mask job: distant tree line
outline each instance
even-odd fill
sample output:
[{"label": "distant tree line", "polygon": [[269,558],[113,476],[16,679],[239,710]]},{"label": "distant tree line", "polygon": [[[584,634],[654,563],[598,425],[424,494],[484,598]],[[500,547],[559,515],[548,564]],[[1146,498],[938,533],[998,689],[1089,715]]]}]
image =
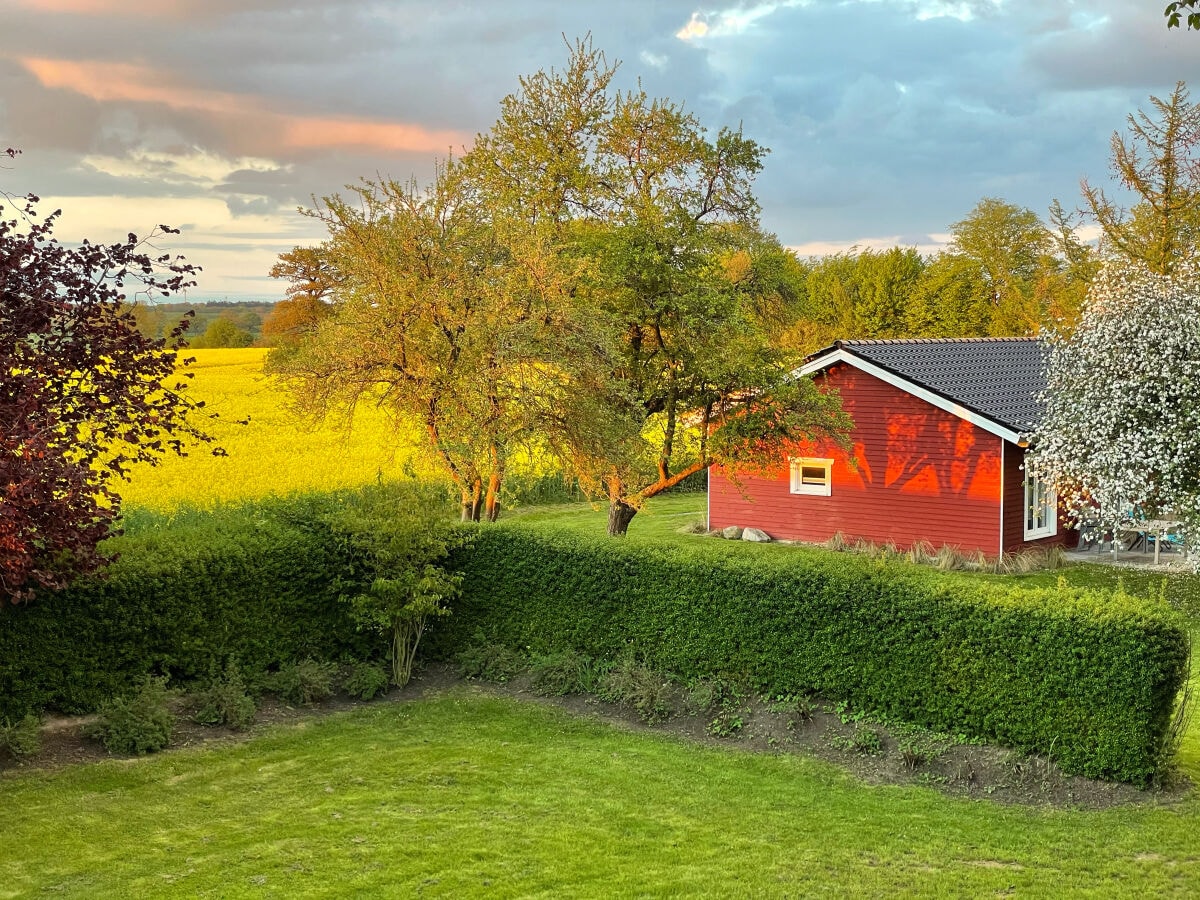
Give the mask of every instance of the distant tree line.
[{"label": "distant tree line", "polygon": [[[786,346],[807,353],[837,338],[874,338],[1031,335],[1049,329],[1070,333],[1092,282],[1104,261],[1127,260],[1145,267],[1151,273],[1166,275],[1195,264],[1200,222],[1200,108],[1191,102],[1185,83],[1179,82],[1168,98],[1150,97],[1150,108],[1129,116],[1127,131],[1112,135],[1110,168],[1115,179],[1135,200],[1128,210],[1101,188],[1083,179],[1080,208],[1068,212],[1059,200],[1052,200],[1046,217],[998,198],[986,197],[950,229],[951,241],[943,252],[925,257],[913,249],[862,250],[798,260],[791,266],[787,322],[776,338]],[[1082,225],[1091,225],[1100,233],[1097,241],[1086,241],[1079,236]]]},{"label": "distant tree line", "polygon": [[271,317],[277,304],[259,302],[217,301],[205,303],[172,302],[166,303],[153,303],[142,300],[125,305],[139,332],[148,339],[167,338],[183,319],[189,320],[185,336],[188,346],[195,348],[221,348],[263,345],[264,327]]}]

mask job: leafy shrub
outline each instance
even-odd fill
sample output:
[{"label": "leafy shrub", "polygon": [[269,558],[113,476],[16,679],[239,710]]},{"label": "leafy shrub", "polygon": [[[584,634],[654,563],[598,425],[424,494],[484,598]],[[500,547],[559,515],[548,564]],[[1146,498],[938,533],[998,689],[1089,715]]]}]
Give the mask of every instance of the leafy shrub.
[{"label": "leafy shrub", "polygon": [[862,755],[875,755],[882,752],[883,747],[880,732],[873,728],[857,726],[851,737],[851,747],[853,751]]},{"label": "leafy shrub", "polygon": [[786,714],[789,718],[788,723],[789,727],[810,722],[814,719],[816,708],[812,699],[805,695],[799,695],[787,694],[768,699],[768,707],[773,713]]},{"label": "leafy shrub", "polygon": [[569,694],[587,693],[596,690],[599,680],[593,660],[589,657],[572,650],[534,656],[529,667],[534,691],[545,696],[563,696]]},{"label": "leafy shrub", "polygon": [[633,708],[646,723],[653,724],[663,721],[670,716],[670,686],[665,677],[636,662],[630,657],[626,657],[606,674],[600,685],[600,697]]},{"label": "leafy shrub", "polygon": [[167,679],[163,677],[144,676],[132,692],[114,698],[101,705],[98,720],[87,731],[88,736],[101,742],[110,753],[131,754],[142,754],[159,751],[168,745],[175,719],[169,707],[169,695],[166,687]]},{"label": "leafy shrub", "polygon": [[914,770],[931,762],[943,754],[949,746],[951,742],[935,734],[929,733],[913,733],[901,736],[897,745],[902,761],[907,769]]},{"label": "leafy shrub", "polygon": [[310,658],[280,668],[273,680],[275,690],[282,700],[289,703],[303,705],[314,705],[330,698],[333,694],[338,668],[334,663],[315,660]]},{"label": "leafy shrub", "polygon": [[716,737],[733,737],[745,727],[745,720],[741,711],[736,708],[721,708],[708,725],[708,731]]},{"label": "leafy shrub", "polygon": [[385,668],[375,663],[367,662],[359,662],[352,665],[343,683],[344,690],[351,696],[361,700],[368,701],[385,692],[390,684],[389,674]]},{"label": "leafy shrub", "polygon": [[27,714],[15,723],[5,720],[0,727],[0,750],[6,750],[15,758],[20,759],[36,755],[41,749],[40,727],[42,722],[35,714]]},{"label": "leafy shrub", "polygon": [[371,486],[349,497],[347,504],[324,514],[324,520],[350,556],[358,560],[366,576],[366,583],[357,591],[348,592],[340,598],[349,604],[352,616],[360,628],[382,635],[388,639],[393,684],[403,687],[410,681],[422,639],[431,621],[450,614],[449,604],[458,594],[460,577],[442,566],[450,551],[470,541],[470,533],[449,521],[446,496],[440,485],[412,481],[390,486]]},{"label": "leafy shrub", "polygon": [[248,729],[253,722],[256,712],[256,705],[252,697],[248,694],[246,684],[236,664],[231,661],[221,675],[212,679],[208,685],[194,695],[195,710],[192,719],[199,724],[215,726],[223,725],[238,730]]},{"label": "leafy shrub", "polygon": [[685,709],[695,714],[706,714],[715,712],[715,716],[709,721],[707,728],[710,733],[719,737],[731,737],[741,731],[745,725],[744,711],[742,701],[746,692],[724,676],[708,679],[700,679],[690,686],[685,696]]},{"label": "leafy shrub", "polygon": [[684,710],[690,715],[702,715],[706,714],[716,707],[719,701],[717,681],[710,679],[700,679],[687,686],[684,696]]},{"label": "leafy shrub", "polygon": [[[457,556],[464,575],[463,595],[436,639],[438,651],[449,657],[481,630],[495,642],[543,653],[568,647],[595,659],[618,659],[631,652],[646,672],[668,672],[687,683],[725,672],[744,673],[756,691],[773,696],[815,694],[897,721],[1049,754],[1068,772],[1144,783],[1158,770],[1189,650],[1179,615],[1160,602],[1066,587],[1035,589],[975,580],[891,561],[797,549],[787,553],[747,553],[741,545],[712,540],[677,546],[611,541],[510,525],[480,530],[475,545]],[[610,689],[622,699],[634,694],[629,660],[609,674]],[[661,687],[661,674],[637,682]]]},{"label": "leafy shrub", "polygon": [[740,689],[728,678],[718,677],[698,679],[688,686],[684,698],[684,708],[691,714],[706,714],[718,708],[737,705],[745,692]]},{"label": "leafy shrub", "polygon": [[506,645],[485,640],[477,634],[478,643],[471,644],[457,654],[458,669],[462,676],[497,683],[506,682],[525,668],[525,661],[521,655]]}]

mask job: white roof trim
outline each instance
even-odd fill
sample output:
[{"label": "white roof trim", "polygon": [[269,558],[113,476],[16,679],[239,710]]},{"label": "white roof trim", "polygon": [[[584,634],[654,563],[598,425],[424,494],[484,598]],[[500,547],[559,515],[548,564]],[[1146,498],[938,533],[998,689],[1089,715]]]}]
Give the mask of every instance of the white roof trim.
[{"label": "white roof trim", "polygon": [[836,348],[806,363],[791,373],[792,377],[808,376],[839,362],[844,362],[958,417],[971,423],[990,433],[1020,446],[1027,446],[1027,441],[1023,441],[1021,433],[1001,425],[944,397],[841,348]]}]

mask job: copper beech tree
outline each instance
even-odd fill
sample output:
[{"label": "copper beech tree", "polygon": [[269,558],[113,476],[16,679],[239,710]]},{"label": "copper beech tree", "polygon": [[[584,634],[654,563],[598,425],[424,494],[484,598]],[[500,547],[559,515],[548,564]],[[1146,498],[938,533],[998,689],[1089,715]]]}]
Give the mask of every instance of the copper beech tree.
[{"label": "copper beech tree", "polygon": [[169,340],[147,338],[138,331],[132,314],[122,305],[129,295],[171,295],[191,285],[196,268],[178,258],[156,252],[148,241],[177,231],[161,224],[145,241],[132,234],[118,243],[65,246],[52,237],[59,211],[40,217],[34,195],[14,199],[5,193],[0,204],[0,598],[16,603],[29,598],[36,587],[59,587],[74,575],[93,570],[104,560],[96,545],[110,533],[121,504],[115,486],[134,462],[154,462],[167,452],[183,453],[190,441],[211,441],[188,420],[200,404],[186,400],[183,382],[176,379],[176,344],[187,324],[181,321]]}]

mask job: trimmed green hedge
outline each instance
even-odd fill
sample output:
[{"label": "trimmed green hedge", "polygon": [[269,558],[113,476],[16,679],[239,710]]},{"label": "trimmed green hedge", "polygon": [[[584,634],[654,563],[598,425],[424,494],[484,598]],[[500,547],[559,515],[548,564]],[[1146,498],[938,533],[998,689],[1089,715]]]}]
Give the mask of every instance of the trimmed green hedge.
[{"label": "trimmed green hedge", "polygon": [[[846,554],[777,552],[711,540],[680,546],[540,533],[526,527],[480,527],[474,547],[460,551],[455,562],[464,572],[463,596],[429,637],[429,648],[447,657],[475,641],[480,630],[491,640],[541,653],[571,649],[611,661],[631,651],[653,667],[687,679],[718,674],[747,677],[765,692],[783,694],[810,691],[897,719],[1052,754],[1067,771],[1142,783],[1157,772],[1189,650],[1187,631],[1166,604],[1095,592],[1014,588]],[[105,579],[89,579],[21,607],[0,607],[0,720],[47,708],[70,712],[88,711],[150,671],[190,681],[234,656],[246,670],[265,670],[309,656],[334,660],[374,657],[387,652],[377,636],[357,632],[340,595],[355,592],[369,575],[344,540],[323,523],[339,495],[274,501],[141,523],[112,545],[121,555]]]},{"label": "trimmed green hedge", "polygon": [[1164,604],[1074,589],[1042,590],[1010,588],[855,556],[808,553],[753,553],[715,541],[683,547],[545,534],[518,527],[481,528],[475,545],[460,555],[464,595],[434,639],[443,655],[472,642],[480,631],[489,639],[540,653],[572,649],[609,661],[631,651],[652,666],[688,679],[717,673],[744,676],[766,692],[783,694],[809,691],[890,717],[1051,755],[1067,772],[1144,783],[1160,769],[1166,735],[1187,664],[1190,640],[1178,616]]},{"label": "trimmed green hedge", "polygon": [[104,578],[86,578],[64,591],[44,594],[25,606],[0,606],[0,720],[48,708],[69,712],[88,712],[147,672],[159,672],[184,681],[207,675],[211,666],[234,656],[246,671],[262,670],[309,656],[327,659],[364,658],[384,652],[377,637],[357,632],[339,595],[355,582],[355,562],[318,516],[337,495],[265,502],[138,523],[135,532],[109,543],[121,555]]}]

